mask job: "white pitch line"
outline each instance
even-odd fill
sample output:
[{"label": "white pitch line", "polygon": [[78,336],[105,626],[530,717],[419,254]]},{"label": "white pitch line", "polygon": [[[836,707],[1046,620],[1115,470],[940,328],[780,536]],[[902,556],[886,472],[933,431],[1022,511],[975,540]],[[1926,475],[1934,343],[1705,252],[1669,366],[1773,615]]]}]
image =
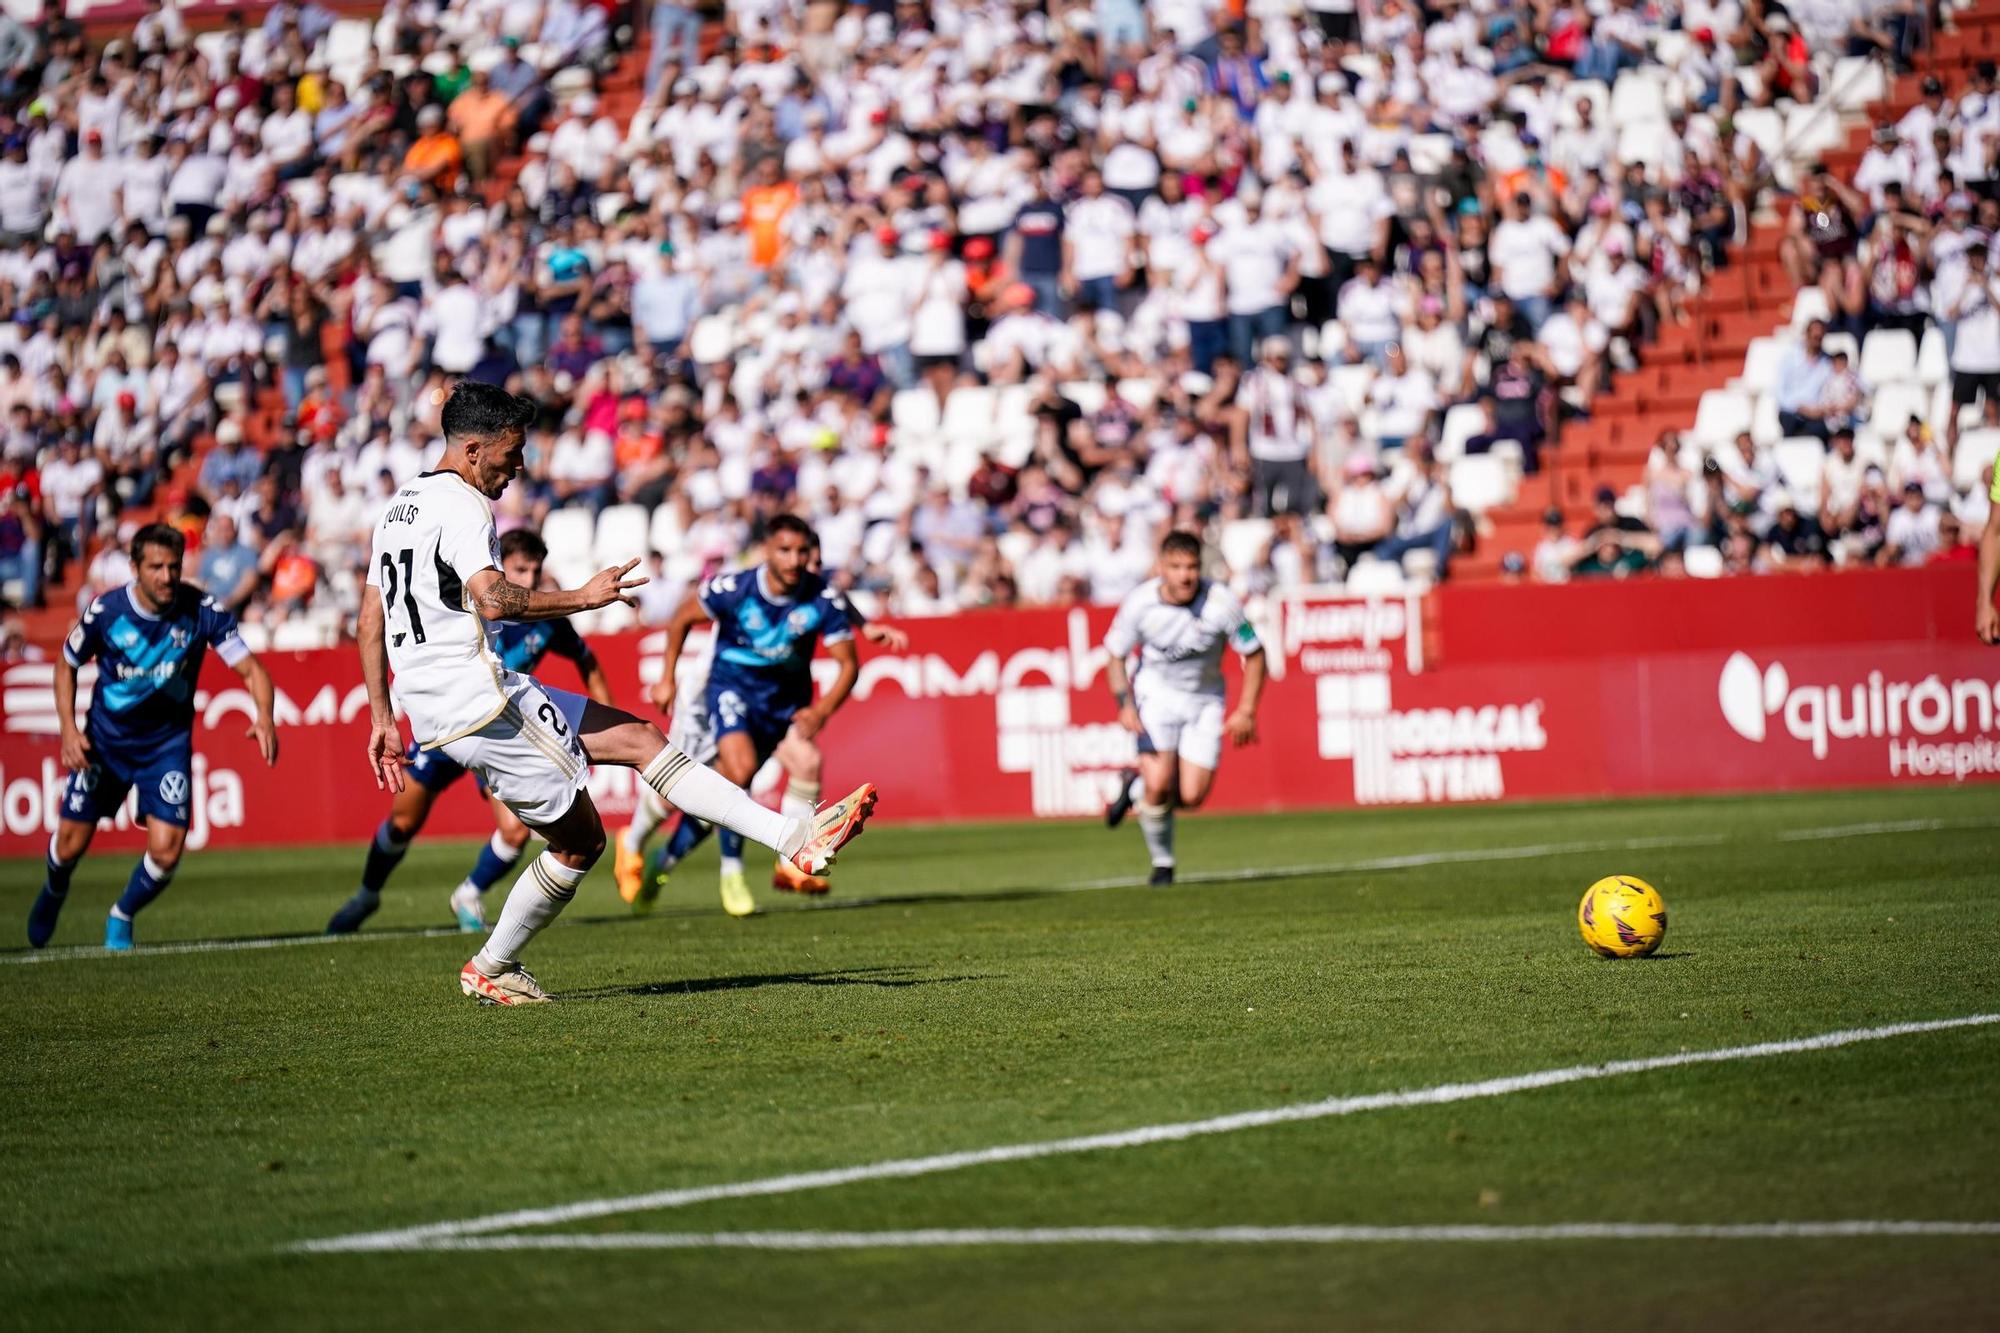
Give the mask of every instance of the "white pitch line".
[{"label": "white pitch line", "polygon": [[1422,1225],[1400,1226],[1324,1225],[1179,1228],[1116,1226],[1055,1228],[927,1229],[871,1232],[795,1231],[685,1233],[523,1234],[444,1237],[418,1248],[454,1251],[587,1251],[736,1249],[779,1251],[812,1251],[1011,1246],[1218,1244],[1222,1245],[1472,1243],[1519,1243],[1576,1241],[1806,1239],[1866,1237],[2000,1237],[2000,1222],[1844,1220],[1839,1221],[1693,1225],[1621,1222],[1532,1225]]},{"label": "white pitch line", "polygon": [[1149,1145],[1377,1110],[1442,1105],[1683,1066],[1729,1062],[1825,1050],[1876,1040],[2000,1023],[2000,1012],[1837,1031],[1810,1037],[1596,1064],[1569,1066],[1478,1081],[1328,1099],[1106,1133],[885,1161],[848,1167],[499,1213],[476,1218],[299,1242],[291,1248],[307,1252],[344,1252],[422,1249],[443,1238],[558,1225],[628,1213],[674,1209],[709,1201],[778,1195],[878,1180],[916,1177],[993,1164]]},{"label": "white pitch line", "polygon": [[[1472,864],[1594,852],[1689,848],[1759,840],[1718,834],[1690,834],[1419,853],[1334,862],[1181,873],[1178,885],[1239,882],[1456,864]],[[140,946],[120,954],[90,945],[0,954],[0,966],[258,950],[287,947],[450,936],[461,933],[455,926],[430,928],[381,930],[346,936],[295,935],[223,940],[192,940]],[[1913,820],[1888,823],[1882,822],[1785,831],[1772,836],[1778,841],[1800,841],[1906,832],[1994,827],[2000,820]],[[1037,893],[1087,892],[1149,886],[1143,877],[1120,877],[1037,887]],[[848,910],[897,902],[893,895],[809,903],[792,911]],[[963,895],[971,902],[994,890],[972,890]]]}]

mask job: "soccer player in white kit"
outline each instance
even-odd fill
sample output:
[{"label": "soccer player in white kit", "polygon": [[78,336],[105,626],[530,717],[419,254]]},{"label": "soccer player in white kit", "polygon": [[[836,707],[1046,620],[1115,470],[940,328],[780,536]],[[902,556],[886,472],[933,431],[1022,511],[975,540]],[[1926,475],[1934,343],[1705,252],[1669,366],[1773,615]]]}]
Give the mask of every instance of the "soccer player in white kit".
[{"label": "soccer player in white kit", "polygon": [[376,525],[357,633],[371,716],[368,761],[378,787],[401,791],[404,747],[390,698],[389,677],[419,747],[438,750],[484,779],[490,792],[547,841],[548,847],[518,879],[486,943],[460,971],[461,991],[485,1003],[518,1004],[550,999],[518,960],[528,941],[557,917],[606,846],[605,831],[586,787],[589,764],[633,767],[651,789],[689,815],[725,826],[775,849],[807,874],[819,874],[864,826],[877,798],[871,783],[806,819],[779,815],[666,742],[657,727],[620,710],[506,670],[491,647],[490,622],[549,620],[623,601],[645,580],[627,577],[638,561],[601,571],[577,591],[542,591],[521,587],[503,577],[490,504],[521,469],[526,427],[536,415],[532,403],[491,385],[461,381],[443,405],[441,423],[447,445],[438,466],[398,490]]},{"label": "soccer player in white kit", "polygon": [[[1162,541],[1157,576],[1132,591],[1120,605],[1104,643],[1110,657],[1105,674],[1124,727],[1138,736],[1139,773],[1106,812],[1113,827],[1134,805],[1152,864],[1150,884],[1172,884],[1174,877],[1174,810],[1200,808],[1212,788],[1225,734],[1239,747],[1255,740],[1257,707],[1266,677],[1265,650],[1240,601],[1227,588],[1200,577],[1200,539],[1177,530]],[[1227,712],[1222,660],[1225,644],[1243,659],[1243,684],[1236,708]],[[1137,652],[1137,669],[1128,672],[1127,659]]]}]

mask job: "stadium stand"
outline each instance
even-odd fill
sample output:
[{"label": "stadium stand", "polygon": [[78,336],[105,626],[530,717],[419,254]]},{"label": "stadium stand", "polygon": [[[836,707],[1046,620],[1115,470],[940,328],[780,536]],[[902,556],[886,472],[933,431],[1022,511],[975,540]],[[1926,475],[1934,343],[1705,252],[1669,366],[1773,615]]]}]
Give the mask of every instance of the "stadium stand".
[{"label": "stadium stand", "polygon": [[[1360,5],[1357,14],[1281,5],[727,5],[705,26],[590,3],[395,5],[368,19],[289,1],[197,34],[167,8],[114,35],[57,23],[0,29],[0,407],[6,410],[0,592],[36,608],[0,643],[51,643],[90,592],[123,580],[117,533],[156,514],[190,532],[190,574],[229,584],[262,642],[331,643],[352,619],[371,512],[434,449],[437,394],[457,374],[507,381],[542,404],[527,475],[499,505],[502,526],[539,525],[559,578],[652,549],[671,588],[739,554],[780,507],[809,516],[855,595],[897,614],[1118,597],[1144,574],[1161,524],[1203,528],[1244,586],[1735,572],[1808,564],[1957,558],[1983,518],[1993,416],[1978,402],[1951,419],[1952,367],[1983,375],[1982,342],[1940,318],[1975,246],[1998,230],[2000,9],[1704,3],[1531,11]],[[202,541],[219,513],[239,535],[227,546]],[[1947,513],[1962,542],[1939,550]]]}]

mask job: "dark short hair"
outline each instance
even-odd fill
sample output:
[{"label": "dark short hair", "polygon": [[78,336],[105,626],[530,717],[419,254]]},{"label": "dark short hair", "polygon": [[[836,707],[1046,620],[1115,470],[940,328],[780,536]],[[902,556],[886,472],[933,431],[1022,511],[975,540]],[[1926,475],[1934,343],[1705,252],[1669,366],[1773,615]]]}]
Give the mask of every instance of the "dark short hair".
[{"label": "dark short hair", "polygon": [[1168,533],[1162,541],[1159,551],[1162,557],[1177,554],[1185,554],[1199,562],[1201,555],[1201,541],[1194,533],[1177,530]]},{"label": "dark short hair", "polygon": [[818,544],[818,538],[811,526],[803,519],[792,513],[778,513],[770,518],[765,531],[768,539],[781,533],[788,532],[796,534],[804,541],[809,549]]},{"label": "dark short hair", "polygon": [[524,430],[536,419],[537,409],[532,400],[511,393],[497,386],[466,379],[454,385],[442,408],[440,423],[447,439],[490,437],[512,430]]},{"label": "dark short hair", "polygon": [[142,552],[145,547],[156,546],[165,548],[177,559],[185,557],[186,539],[179,530],[165,523],[155,522],[142,526],[133,537],[129,549],[129,555],[135,565],[142,561]]},{"label": "dark short hair", "polygon": [[536,532],[525,528],[516,528],[502,535],[499,546],[502,561],[517,555],[524,555],[537,562],[546,560],[547,550],[545,542]]}]

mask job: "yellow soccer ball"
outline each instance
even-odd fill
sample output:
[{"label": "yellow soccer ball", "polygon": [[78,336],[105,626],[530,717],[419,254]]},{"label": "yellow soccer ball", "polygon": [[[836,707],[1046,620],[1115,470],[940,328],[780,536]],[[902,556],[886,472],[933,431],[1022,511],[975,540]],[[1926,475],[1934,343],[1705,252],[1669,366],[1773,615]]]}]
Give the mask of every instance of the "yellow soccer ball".
[{"label": "yellow soccer ball", "polygon": [[1636,958],[1653,954],[1665,937],[1668,914],[1660,894],[1647,883],[1632,876],[1618,875],[1598,880],[1584,893],[1578,912],[1579,930],[1586,945],[1607,958]]}]

